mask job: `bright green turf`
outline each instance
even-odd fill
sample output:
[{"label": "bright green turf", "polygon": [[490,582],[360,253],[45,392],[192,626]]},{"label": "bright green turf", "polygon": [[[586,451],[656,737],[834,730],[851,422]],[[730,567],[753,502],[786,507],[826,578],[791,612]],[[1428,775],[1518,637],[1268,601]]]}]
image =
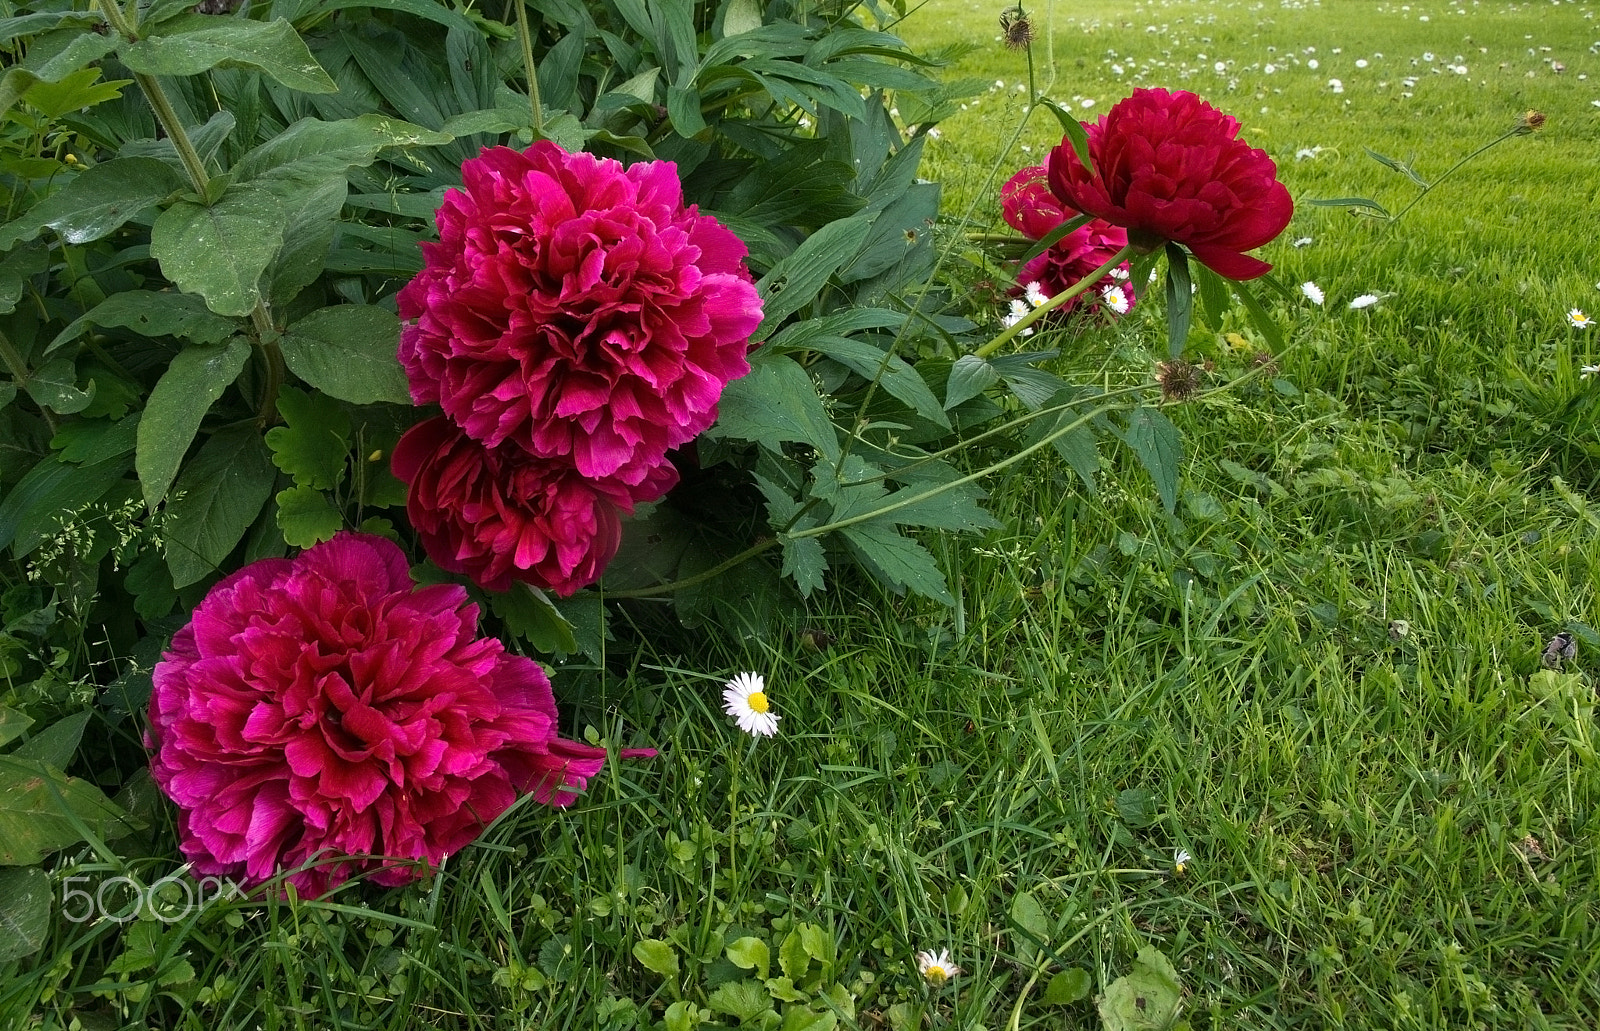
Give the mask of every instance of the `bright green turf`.
[{"label": "bright green turf", "polygon": [[[1129,86],[1111,76],[1107,53],[1205,65],[1192,79],[1152,73],[1144,83],[1192,86],[1243,120],[1245,138],[1271,151],[1296,199],[1364,193],[1398,208],[1413,188],[1362,154],[1367,145],[1435,175],[1534,106],[1550,115],[1544,131],[1496,147],[1391,227],[1304,205],[1283,240],[1263,249],[1289,287],[1315,279],[1329,303],[1279,305],[1291,337],[1272,374],[1228,394],[1172,410],[1188,450],[1178,514],[1165,515],[1135,463],[1110,451],[1095,497],[1053,458],[993,485],[993,506],[1010,528],[981,541],[933,538],[963,602],[957,614],[900,599],[835,594],[819,600],[808,625],[834,639],[818,652],[794,634],[766,651],[730,640],[614,657],[613,673],[564,668],[556,679],[577,734],[597,726],[617,744],[659,744],[660,759],[614,766],[572,813],[521,809],[428,889],[334,898],[361,910],[221,906],[163,939],[150,964],[186,961],[219,998],[187,1027],[645,1027],[680,997],[707,1010],[714,986],[753,977],[727,959],[727,945],[748,935],[770,946],[770,976],[795,923],[816,925],[788,1028],[802,1028],[801,1005],[853,1026],[1072,1028],[1099,1027],[1092,999],[1057,1007],[1042,1001],[1052,973],[1078,966],[1101,992],[1147,943],[1169,955],[1179,974],[1194,1028],[1593,1028],[1600,1019],[1600,765],[1589,674],[1536,675],[1543,641],[1563,627],[1580,634],[1579,671],[1600,663],[1600,509],[1595,430],[1600,384],[1576,371],[1600,360],[1596,335],[1566,326],[1567,308],[1600,309],[1595,167],[1600,29],[1586,4],[1411,5],[1325,0],[1321,5],[1057,3],[1053,96],[1094,96],[1100,113]],[[1000,154],[1022,101],[997,91],[943,126],[926,173],[990,218],[989,188],[1025,160]],[[994,44],[996,10],[934,0],[905,27],[919,44],[978,41],[955,73],[1015,84],[1025,59]],[[1157,313],[1145,310],[1115,329],[1064,342],[1063,375],[1144,376],[1165,345]],[[782,721],[778,738],[749,746],[717,710],[721,679],[743,668],[765,672]],[[1224,377],[1245,371],[1263,342],[1237,325],[1243,348],[1197,329],[1190,346]],[[931,999],[914,973],[913,951],[947,946],[965,973]],[[63,989],[114,980],[95,965],[104,924],[51,975]],[[1410,59],[1428,49],[1472,73],[1420,74],[1412,99],[1399,97]],[[666,941],[681,974],[664,980],[633,957],[642,939]],[[1314,45],[1322,67],[1260,75],[1270,45],[1278,58]],[[1022,134],[1036,160],[1060,134],[1041,116]],[[139,1000],[113,994],[110,1025],[143,1019]],[[1393,294],[1364,313],[1345,306],[1364,291]],[[1174,848],[1194,854],[1185,877],[1171,871]],[[1044,930],[1045,962],[1018,924]],[[151,964],[125,978],[148,988]]]}]

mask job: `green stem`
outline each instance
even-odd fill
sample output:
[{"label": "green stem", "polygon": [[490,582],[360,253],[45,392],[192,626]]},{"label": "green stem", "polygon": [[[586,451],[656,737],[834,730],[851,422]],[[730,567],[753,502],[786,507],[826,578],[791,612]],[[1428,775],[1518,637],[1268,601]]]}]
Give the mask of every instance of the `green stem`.
[{"label": "green stem", "polygon": [[1048,299],[1045,303],[1030,311],[1017,322],[1003,330],[999,335],[973,352],[976,357],[986,358],[1046,314],[1080,295],[1131,256],[1134,252],[1133,244],[1127,244],[1106,262],[1070,287]]},{"label": "green stem", "polygon": [[533,127],[539,137],[544,138],[545,133],[540,92],[532,46],[531,32],[526,11],[526,0],[515,0],[523,64],[528,85]]},{"label": "green stem", "polygon": [[1431,183],[1420,191],[1416,197],[1391,217],[1390,222],[1396,222],[1408,211],[1427,196],[1431,191],[1465,165],[1484,152],[1513,136],[1526,134],[1528,130],[1520,124],[1495,139],[1485,144],[1463,157]]}]

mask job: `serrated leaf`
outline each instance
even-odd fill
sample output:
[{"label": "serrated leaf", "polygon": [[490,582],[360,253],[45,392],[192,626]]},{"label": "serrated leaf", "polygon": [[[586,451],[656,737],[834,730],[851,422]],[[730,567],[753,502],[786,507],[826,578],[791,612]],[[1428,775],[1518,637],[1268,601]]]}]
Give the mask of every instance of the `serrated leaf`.
[{"label": "serrated leaf", "polygon": [[1055,973],[1048,983],[1042,1000],[1048,1005],[1069,1005],[1087,998],[1092,988],[1092,979],[1087,971],[1075,967]]},{"label": "serrated leaf", "polygon": [[336,486],[344,477],[349,449],[350,419],[334,400],[321,394],[311,394],[291,386],[281,388],[278,400],[278,410],[286,425],[269,430],[264,440],[271,451],[271,463],[293,477],[296,485],[323,490]]},{"label": "serrated leaf", "polygon": [[[1098,441],[1088,424],[1082,424],[1054,439],[1052,445],[1078,475],[1091,495],[1097,490],[1099,469]],[[1070,421],[1076,418],[1076,413],[1069,412],[1062,415],[1060,419]]]},{"label": "serrated leaf", "polygon": [[1175,512],[1178,477],[1182,461],[1181,434],[1165,415],[1153,408],[1138,408],[1127,415],[1124,438],[1151,476],[1167,513]]},{"label": "serrated leaf", "polygon": [[768,976],[770,960],[770,948],[762,939],[746,936],[738,939],[726,947],[727,958],[742,970],[754,970],[758,977],[764,979]]},{"label": "serrated leaf", "polygon": [[525,641],[537,652],[544,655],[571,655],[578,652],[578,645],[572,625],[544,592],[538,588],[516,580],[506,592],[489,592],[490,609],[503,620],[511,633]]},{"label": "serrated leaf", "polygon": [[90,167],[19,218],[0,227],[0,250],[5,250],[20,242],[33,239],[46,228],[54,229],[68,244],[82,244],[102,239],[145,210],[188,186],[175,170],[155,158],[120,158]]},{"label": "serrated leaf", "polygon": [[209,344],[221,343],[239,329],[238,321],[212,313],[200,297],[193,294],[147,290],[129,290],[113,294],[67,326],[46,349],[46,354],[79,338],[86,326],[129,328],[144,337],[174,336],[194,343]]},{"label": "serrated leaf", "polygon": [[286,542],[295,547],[306,548],[330,539],[343,527],[342,517],[323,493],[311,487],[294,487],[280,492],[277,496],[277,522]]},{"label": "serrated leaf", "polygon": [[831,462],[838,459],[840,450],[835,429],[823,405],[816,386],[802,367],[788,356],[758,353],[752,358],[750,374],[727,384],[718,406],[718,420],[712,431],[713,436],[755,441],[777,453],[784,442],[808,444]]},{"label": "serrated leaf", "polygon": [[272,307],[281,309],[290,304],[304,288],[317,280],[323,272],[330,249],[340,226],[339,217],[349,191],[344,177],[340,176],[322,183],[308,186],[293,198],[283,202],[284,231],[282,244],[263,274],[262,286]]},{"label": "serrated leaf", "polygon": [[0,870],[0,967],[36,953],[44,944],[49,932],[52,891],[51,877],[38,867]]},{"label": "serrated leaf", "polygon": [[272,182],[322,185],[332,178],[343,178],[351,168],[369,166],[385,148],[438,146],[449,142],[453,137],[395,118],[373,113],[334,122],[305,117],[244,155],[231,170],[239,182]]},{"label": "serrated leaf", "polygon": [[115,80],[97,83],[102,71],[97,67],[85,67],[74,71],[55,81],[43,81],[32,86],[26,93],[26,102],[48,118],[54,120],[69,112],[77,111],[119,97],[123,87],[131,84],[133,80]]},{"label": "serrated leaf", "polygon": [[870,216],[859,215],[828,223],[807,238],[794,252],[777,263],[757,284],[763,301],[763,320],[752,339],[762,339],[787,317],[814,301],[832,276],[849,262],[859,250],[871,220]]},{"label": "serrated leaf", "polygon": [[899,507],[881,517],[895,524],[961,531],[974,531],[998,527],[1001,523],[978,505],[986,495],[974,484],[946,487],[930,494],[938,485],[935,481],[919,480],[915,485],[899,488],[875,503],[874,508]]},{"label": "serrated leaf", "polygon": [[141,74],[186,77],[220,66],[249,68],[262,72],[291,89],[305,93],[332,93],[338,89],[288,21],[281,19],[268,22],[190,14],[162,23],[158,34],[120,48],[119,57],[128,68]]},{"label": "serrated leaf", "polygon": [[135,465],[147,505],[153,512],[165,496],[209,408],[238,377],[250,355],[249,344],[237,337],[225,343],[214,345],[191,345],[176,355],[152,391],[138,427]]},{"label": "serrated leaf", "polygon": [[319,309],[289,327],[279,344],[287,367],[303,380],[335,398],[357,404],[385,402],[410,405],[411,398],[406,376],[397,356],[400,328],[398,318],[387,309],[363,305],[340,305]]},{"label": "serrated leaf", "polygon": [[201,295],[211,310],[221,315],[248,316],[260,299],[260,278],[282,245],[284,217],[282,203],[272,191],[254,186],[234,184],[216,204],[206,207],[185,200],[175,203],[157,218],[151,232],[150,253],[159,261],[163,273],[180,289]]},{"label": "serrated leaf", "polygon": [[825,574],[828,567],[824,549],[816,538],[793,538],[784,536],[780,538],[783,556],[781,574],[794,580],[803,597],[808,597],[815,591],[825,589]]},{"label": "serrated leaf", "polygon": [[950,606],[954,605],[943,576],[929,552],[917,542],[900,534],[891,524],[869,522],[843,528],[841,532],[854,555],[868,570],[894,590],[909,589],[916,593]]},{"label": "serrated leaf", "polygon": [[158,619],[170,612],[179,599],[167,563],[158,551],[152,549],[142,552],[139,557],[128,569],[123,582],[126,589],[133,597],[134,611],[142,618],[148,620]]},{"label": "serrated leaf", "polygon": [[950,427],[943,408],[914,367],[892,352],[867,342],[840,336],[813,336],[806,339],[805,347],[834,359],[869,381],[877,379],[880,387],[924,418],[945,429]]},{"label": "serrated leaf", "polygon": [[1067,386],[1065,382],[1053,374],[1035,367],[1033,363],[1056,355],[1055,351],[1039,353],[1007,355],[989,359],[990,364],[1000,375],[1015,396],[1029,408],[1035,410],[1043,406]]},{"label": "serrated leaf", "polygon": [[732,1016],[743,1022],[756,1020],[763,1014],[774,1010],[773,1002],[761,984],[751,981],[740,981],[722,984],[707,998],[707,1005],[714,1011]]},{"label": "serrated leaf", "polygon": [[1140,949],[1130,973],[1115,980],[1100,999],[1098,1009],[1105,1031],[1163,1031],[1172,1025],[1178,1013],[1182,989],[1175,970],[1167,958],[1152,946],[1145,946]]},{"label": "serrated leaf", "polygon": [[663,978],[676,979],[679,974],[679,962],[676,952],[670,943],[659,939],[645,939],[635,943],[632,949],[633,956],[647,969]]},{"label": "serrated leaf", "polygon": [[1186,252],[1176,244],[1168,243],[1166,247],[1168,266],[1166,281],[1167,316],[1169,344],[1169,358],[1177,358],[1186,346],[1192,317],[1193,295]]},{"label": "serrated leaf", "polygon": [[57,769],[65,768],[71,762],[91,715],[90,711],[82,711],[57,721],[31,737],[11,752],[13,758],[39,761]]},{"label": "serrated leaf", "polygon": [[953,365],[947,383],[944,406],[947,411],[978,395],[990,386],[1000,381],[1000,375],[989,362],[975,355],[968,354],[960,357]]},{"label": "serrated leaf", "polygon": [[39,862],[45,855],[83,840],[78,825],[103,838],[113,838],[134,828],[125,822],[125,814],[93,784],[67,775],[45,763],[0,754],[0,866],[30,865]]},{"label": "serrated leaf", "polygon": [[277,478],[266,448],[254,426],[228,428],[215,434],[203,446],[178,479],[167,508],[164,525],[166,550],[173,587],[181,589],[218,571],[264,507]]}]

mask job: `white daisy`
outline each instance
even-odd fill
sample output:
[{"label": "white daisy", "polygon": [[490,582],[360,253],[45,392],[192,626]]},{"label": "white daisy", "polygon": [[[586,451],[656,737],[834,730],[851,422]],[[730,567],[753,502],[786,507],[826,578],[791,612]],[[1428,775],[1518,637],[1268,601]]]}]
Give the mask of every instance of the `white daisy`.
[{"label": "white daisy", "polygon": [[772,711],[769,700],[765,692],[764,678],[758,673],[741,673],[726,683],[723,694],[725,711],[735,719],[740,729],[753,736],[775,736],[780,717]]},{"label": "white daisy", "polygon": [[936,952],[930,951],[920,951],[915,954],[919,972],[930,985],[937,988],[943,985],[947,980],[960,974],[961,970],[953,962],[947,949]]},{"label": "white daisy", "polygon": [[1595,324],[1595,320],[1586,315],[1583,311],[1577,308],[1573,308],[1566,315],[1567,320],[1571,326],[1575,328],[1586,329],[1591,327]]},{"label": "white daisy", "polygon": [[1038,280],[1027,284],[1024,295],[1027,302],[1035,307],[1039,307],[1048,301],[1049,297],[1044,292]]},{"label": "white daisy", "polygon": [[1292,246],[1297,249],[1303,248],[1309,246],[1314,242],[1313,238],[1308,236],[1295,239],[1292,243]]},{"label": "white daisy", "polygon": [[1331,91],[1336,94],[1343,93],[1344,89],[1341,79],[1333,78],[1328,81],[1328,86]]},{"label": "white daisy", "polygon": [[1102,298],[1106,306],[1119,315],[1126,314],[1130,309],[1131,305],[1123,287],[1119,285],[1113,285],[1105,288],[1102,292]]},{"label": "white daisy", "polygon": [[1192,858],[1191,854],[1185,849],[1179,848],[1174,851],[1173,865],[1175,874],[1182,876],[1186,871],[1187,865],[1191,862]]},{"label": "white daisy", "polygon": [[1586,379],[1595,374],[1600,374],[1600,365],[1588,365],[1580,367],[1580,377]]},{"label": "white daisy", "polygon": [[1324,305],[1324,293],[1314,282],[1308,281],[1301,285],[1301,290],[1305,297],[1313,303],[1319,306]]},{"label": "white daisy", "polygon": [[1353,310],[1358,310],[1367,308],[1376,304],[1382,299],[1378,294],[1362,294],[1353,299],[1349,304],[1349,308]]}]

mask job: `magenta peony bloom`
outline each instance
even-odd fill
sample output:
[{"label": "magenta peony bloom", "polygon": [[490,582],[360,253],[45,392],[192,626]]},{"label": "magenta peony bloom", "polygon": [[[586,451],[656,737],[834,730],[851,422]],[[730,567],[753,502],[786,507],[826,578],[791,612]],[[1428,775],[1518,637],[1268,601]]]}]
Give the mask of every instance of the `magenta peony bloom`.
[{"label": "magenta peony bloom", "polygon": [[1276,166],[1266,153],[1238,139],[1239,123],[1190,92],[1139,88],[1093,124],[1085,123],[1094,173],[1088,172],[1066,140],[1052,150],[1047,162],[1050,189],[1064,204],[1128,229],[1129,238],[1147,252],[1170,240],[1188,247],[1198,260],[1229,279],[1246,280],[1264,275],[1272,266],[1243,253],[1275,239],[1293,217],[1293,203],[1286,188],[1276,178]]},{"label": "magenta peony bloom", "polygon": [[[1126,245],[1127,235],[1124,230],[1098,219],[1094,219],[1064,237],[1044,252],[1023,265],[1016,277],[1023,289],[1036,282],[1047,298],[1072,286],[1109,260]],[[1032,166],[1019,170],[1001,189],[1003,215],[1008,224],[1031,239],[1039,240],[1079,213],[1065,208],[1049,190],[1044,166]],[[1131,305],[1134,293],[1127,285],[1128,262],[1120,264],[1121,276],[1105,275],[1089,290],[1066,303],[1056,311],[1065,312],[1092,301],[1102,290],[1121,285]]]},{"label": "magenta peony bloom", "polygon": [[629,167],[542,141],[521,152],[502,147],[489,148],[462,167],[463,189],[449,192],[438,212],[440,243],[424,245],[426,267],[398,296],[400,316],[412,322],[403,330],[399,351],[417,404],[439,403],[455,423],[490,448],[509,440],[539,458],[565,461],[584,476],[639,484],[656,474],[668,450],[688,442],[713,423],[724,384],[747,373],[748,338],[761,322],[761,302],[743,262],[747,248],[730,230],[685,204],[674,164],[642,161]]},{"label": "magenta peony bloom", "polygon": [[642,482],[630,486],[615,478],[586,479],[566,463],[533,457],[512,442],[491,448],[472,439],[446,417],[436,417],[408,429],[391,456],[394,474],[408,484],[407,513],[430,558],[443,569],[467,575],[486,590],[505,591],[518,579],[566,596],[599,579],[621,543],[621,515],[630,514],[636,503],[660,498],[678,482],[676,468],[664,461],[651,469]]},{"label": "magenta peony bloom", "polygon": [[475,634],[477,611],[459,585],[414,588],[402,550],[383,538],[343,533],[295,558],[259,560],[220,582],[206,596],[155,668],[148,737],[154,780],[177,805],[180,847],[198,873],[230,877],[249,887],[319,857],[353,857],[311,867],[287,878],[303,895],[316,896],[364,870],[380,885],[404,884],[424,874],[419,866],[394,866],[375,855],[436,865],[469,843],[522,792],[561,807],[603,767],[605,750],[560,739],[550,682],[537,664]]}]

